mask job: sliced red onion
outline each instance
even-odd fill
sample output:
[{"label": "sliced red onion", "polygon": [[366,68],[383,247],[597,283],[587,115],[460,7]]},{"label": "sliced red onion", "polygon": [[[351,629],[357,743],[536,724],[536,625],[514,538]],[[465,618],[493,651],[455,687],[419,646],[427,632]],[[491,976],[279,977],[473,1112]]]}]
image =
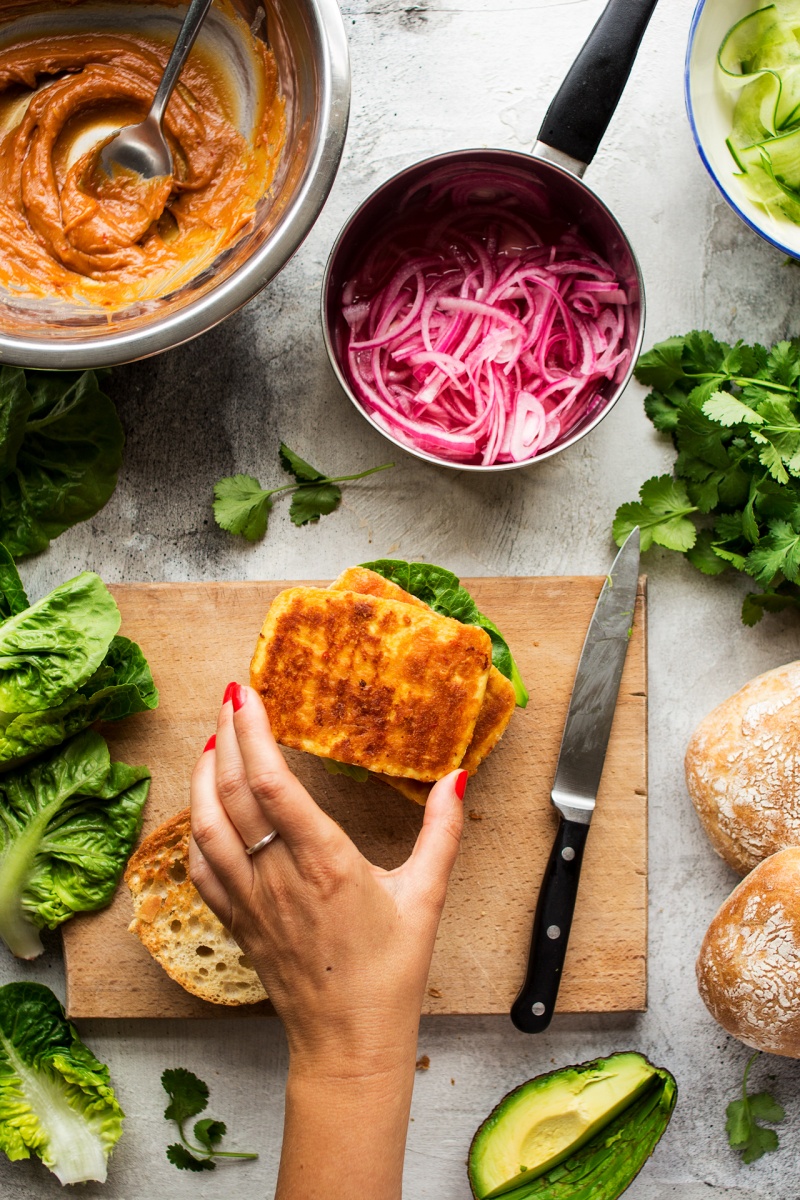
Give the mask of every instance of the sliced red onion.
[{"label": "sliced red onion", "polygon": [[609,265],[570,228],[558,236],[542,234],[543,197],[533,191],[493,195],[488,176],[476,201],[475,180],[462,196],[452,184],[429,198],[416,217],[411,214],[402,232],[371,248],[358,275],[347,283],[343,294],[349,373],[353,390],[375,421],[400,441],[438,458],[485,465],[528,461],[564,437],[602,405],[608,386],[624,378],[631,354],[626,345],[628,290]]}]

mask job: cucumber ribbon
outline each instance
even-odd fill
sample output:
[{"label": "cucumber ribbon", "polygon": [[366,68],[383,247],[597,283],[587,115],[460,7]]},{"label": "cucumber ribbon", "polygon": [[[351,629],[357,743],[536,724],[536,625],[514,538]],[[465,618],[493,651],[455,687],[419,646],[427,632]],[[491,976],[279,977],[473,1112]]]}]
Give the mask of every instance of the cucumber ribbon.
[{"label": "cucumber ribbon", "polygon": [[719,81],[726,91],[739,94],[735,104],[732,129],[727,144],[736,165],[736,177],[746,195],[773,216],[783,216],[800,224],[800,8],[780,0],[745,16],[730,29],[718,52]]}]

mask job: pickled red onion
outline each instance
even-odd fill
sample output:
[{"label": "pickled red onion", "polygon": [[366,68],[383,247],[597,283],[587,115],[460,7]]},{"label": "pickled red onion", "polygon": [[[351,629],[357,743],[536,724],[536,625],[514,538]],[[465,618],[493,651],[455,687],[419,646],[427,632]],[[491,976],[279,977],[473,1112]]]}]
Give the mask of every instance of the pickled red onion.
[{"label": "pickled red onion", "polygon": [[541,236],[542,214],[513,194],[503,203],[476,205],[450,188],[444,218],[428,209],[410,218],[375,247],[343,293],[348,372],[354,392],[375,421],[402,442],[442,459],[484,465],[528,461],[565,437],[605,402],[609,384],[623,380],[629,364],[626,312],[629,298],[625,282],[575,231],[569,228],[550,238]]}]

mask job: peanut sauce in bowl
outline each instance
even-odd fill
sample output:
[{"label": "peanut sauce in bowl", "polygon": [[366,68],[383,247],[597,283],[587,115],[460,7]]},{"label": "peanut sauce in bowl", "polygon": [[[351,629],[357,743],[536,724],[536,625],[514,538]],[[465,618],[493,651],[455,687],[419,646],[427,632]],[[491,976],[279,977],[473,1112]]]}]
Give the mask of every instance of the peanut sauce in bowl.
[{"label": "peanut sauce in bowl", "polygon": [[12,46],[0,46],[0,287],[27,297],[57,298],[110,311],[171,293],[209,266],[251,220],[275,173],[285,135],[285,117],[274,56],[264,43],[253,38],[252,58],[258,92],[257,112],[248,136],[240,131],[229,79],[210,54],[195,46],[166,110],[164,126],[174,161],[174,175],[146,182],[126,171],[109,178],[97,164],[98,149],[116,128],[140,121],[146,114],[171,49],[171,42],[141,32],[81,32],[17,38]]},{"label": "peanut sauce in bowl", "polygon": [[346,31],[337,0],[214,0],[170,100],[163,127],[173,156],[173,176],[147,184],[133,173],[115,170],[111,179],[99,168],[99,151],[118,129],[143,120],[183,21],[187,0],[7,0],[0,4],[0,363],[54,370],[111,366],[156,354],[198,336],[241,308],[280,272],[309,233],[330,191],[341,157],[349,115],[350,77]]}]

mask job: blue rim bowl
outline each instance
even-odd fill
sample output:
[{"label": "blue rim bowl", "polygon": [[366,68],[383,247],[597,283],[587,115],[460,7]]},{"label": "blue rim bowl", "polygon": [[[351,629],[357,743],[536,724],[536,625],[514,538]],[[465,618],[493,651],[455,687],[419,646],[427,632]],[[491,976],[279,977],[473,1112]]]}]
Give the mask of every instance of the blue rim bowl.
[{"label": "blue rim bowl", "polygon": [[725,142],[731,131],[734,98],[723,89],[718,77],[717,52],[728,30],[740,19],[763,5],[756,0],[699,0],[693,15],[686,54],[684,79],[686,107],[693,137],[702,162],[723,197],[743,222],[764,240],[791,258],[800,259],[800,227],[789,220],[771,216],[747,197],[735,176],[735,165]]}]

